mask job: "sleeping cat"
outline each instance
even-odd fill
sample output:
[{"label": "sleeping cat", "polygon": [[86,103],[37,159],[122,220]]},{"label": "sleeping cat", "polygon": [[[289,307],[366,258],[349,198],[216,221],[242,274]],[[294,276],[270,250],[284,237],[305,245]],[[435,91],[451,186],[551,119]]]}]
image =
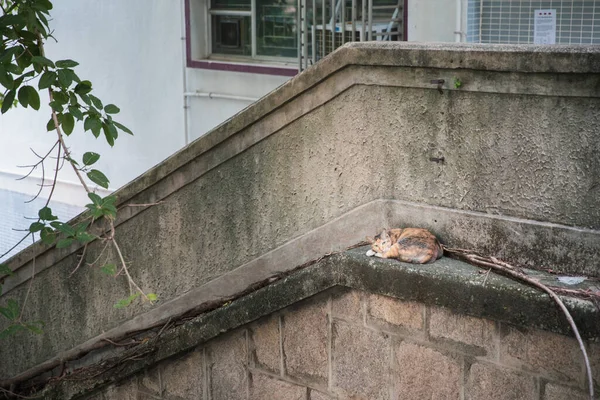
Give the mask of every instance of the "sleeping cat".
[{"label": "sleeping cat", "polygon": [[407,228],[403,229],[395,229],[385,230],[374,239],[366,237],[371,245],[371,250],[367,251],[367,256],[374,256],[382,258],[393,258],[405,262],[422,264],[434,262],[443,255],[443,248],[435,236],[425,229],[417,228]]}]

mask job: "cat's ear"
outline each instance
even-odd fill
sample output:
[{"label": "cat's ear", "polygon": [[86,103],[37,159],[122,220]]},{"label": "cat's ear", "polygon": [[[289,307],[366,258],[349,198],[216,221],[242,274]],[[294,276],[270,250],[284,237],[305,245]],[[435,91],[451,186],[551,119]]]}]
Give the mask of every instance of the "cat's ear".
[{"label": "cat's ear", "polygon": [[389,236],[387,230],[386,231],[385,228],[379,236],[380,239],[385,241],[385,240],[389,239]]},{"label": "cat's ear", "polygon": [[373,244],[375,241],[375,239],[373,237],[367,236],[366,235],[365,239],[369,244]]}]

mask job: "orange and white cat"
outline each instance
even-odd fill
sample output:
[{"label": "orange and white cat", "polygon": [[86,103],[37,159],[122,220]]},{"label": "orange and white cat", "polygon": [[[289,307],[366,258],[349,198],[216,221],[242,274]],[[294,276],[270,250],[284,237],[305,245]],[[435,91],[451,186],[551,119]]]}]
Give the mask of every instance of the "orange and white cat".
[{"label": "orange and white cat", "polygon": [[371,250],[367,251],[367,256],[374,256],[382,258],[391,258],[410,263],[424,264],[433,262],[442,257],[443,253],[443,249],[437,238],[426,229],[418,228],[407,228],[403,229],[395,229],[385,230],[374,239],[366,237],[371,245]]}]

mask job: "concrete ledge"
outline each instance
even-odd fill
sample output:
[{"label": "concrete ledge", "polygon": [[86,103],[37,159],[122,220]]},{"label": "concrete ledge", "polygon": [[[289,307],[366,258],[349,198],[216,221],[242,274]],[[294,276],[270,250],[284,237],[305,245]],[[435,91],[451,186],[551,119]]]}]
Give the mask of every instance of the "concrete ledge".
[{"label": "concrete ledge", "polygon": [[[143,355],[142,359],[128,361],[119,366],[118,373],[111,369],[92,379],[79,382],[64,382],[47,387],[46,396],[69,399],[127,377],[170,357],[183,353],[219,335],[336,286],[342,286],[401,299],[420,302],[429,305],[445,307],[459,314],[485,318],[516,326],[540,329],[570,335],[570,329],[564,317],[553,302],[544,294],[532,288],[492,273],[486,278],[482,270],[462,262],[444,257],[433,264],[421,266],[365,257],[366,246],[328,257],[313,265],[296,271],[264,287],[189,321],[173,320],[175,327],[169,327],[158,336],[116,357],[120,359],[133,354]],[[591,302],[572,298],[564,299],[584,338],[600,338],[600,312]],[[554,277],[548,274],[538,274],[541,281],[556,284]],[[151,337],[157,333],[145,332],[144,337]]]}]

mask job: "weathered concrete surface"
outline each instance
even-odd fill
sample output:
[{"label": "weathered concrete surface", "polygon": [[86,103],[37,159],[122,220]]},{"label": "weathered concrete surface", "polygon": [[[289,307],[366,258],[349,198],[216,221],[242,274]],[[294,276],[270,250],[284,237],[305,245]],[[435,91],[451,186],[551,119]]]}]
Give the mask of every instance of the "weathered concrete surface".
[{"label": "weathered concrete surface", "polygon": [[[35,254],[36,275],[29,300],[28,317],[46,321],[46,335],[13,339],[0,349],[0,377],[7,378],[85,342],[97,340],[102,333],[127,326],[131,330],[164,320],[199,304],[195,297],[178,298],[220,278],[209,294],[214,298],[226,296],[229,284],[242,288],[277,270],[285,270],[332,250],[341,249],[386,226],[427,221],[446,244],[470,247],[528,265],[540,265],[558,270],[598,275],[600,255],[599,233],[600,119],[600,49],[562,47],[543,48],[522,46],[502,47],[368,44],[348,46],[293,80],[118,192],[121,204],[164,202],[151,208],[123,207],[116,233],[137,282],[145,289],[157,293],[163,303],[173,305],[148,314],[146,306],[135,306],[123,312],[112,308],[112,304],[126,293],[125,283],[100,278],[98,271],[83,271],[68,279],[80,249],[47,249],[37,244],[8,263],[18,274],[6,281],[7,295],[23,299],[34,265],[30,257]],[[103,248],[99,242],[88,247],[87,261],[95,260]],[[444,78],[443,94],[429,81]],[[453,78],[459,78],[464,85],[455,90]],[[429,160],[443,156],[443,164]],[[428,212],[410,213],[417,207]]]},{"label": "weathered concrete surface", "polygon": [[[518,398],[538,400],[568,392],[582,399],[586,388],[582,356],[573,337],[542,330],[549,328],[569,333],[564,326],[564,318],[547,297],[531,288],[491,273],[483,286],[485,276],[472,266],[446,257],[422,267],[392,261],[367,258],[362,248],[327,258],[201,316],[174,327],[166,327],[158,337],[145,333],[149,341],[126,351],[119,368],[75,371],[68,381],[57,381],[46,388],[46,398],[92,398],[99,393],[106,400],[119,399],[111,392],[119,388],[143,395],[181,396],[185,398],[270,399],[305,399],[308,392],[326,398],[410,399],[425,398],[460,399],[463,392],[466,398]],[[600,337],[599,312],[591,302],[567,303],[585,337]],[[483,309],[475,307],[461,309],[460,305],[490,301],[503,304],[504,308]],[[422,324],[406,318],[395,319],[395,315],[411,315],[417,308]],[[592,363],[600,363],[599,355],[590,351]],[[446,293],[436,292],[435,287],[449,287]],[[554,278],[547,274],[540,276],[543,282]]]}]

